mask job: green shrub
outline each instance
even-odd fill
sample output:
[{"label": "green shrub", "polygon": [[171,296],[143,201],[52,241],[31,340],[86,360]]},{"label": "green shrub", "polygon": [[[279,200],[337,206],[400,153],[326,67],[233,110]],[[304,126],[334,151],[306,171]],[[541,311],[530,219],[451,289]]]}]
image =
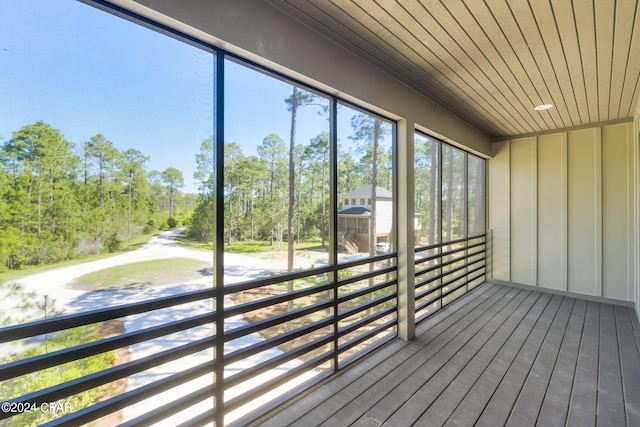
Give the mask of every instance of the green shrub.
[{"label": "green shrub", "polygon": [[[5,401],[20,396],[39,390],[50,387],[106,369],[112,366],[115,356],[112,351],[74,361],[8,380],[0,383],[0,395]],[[0,361],[3,364],[38,356],[43,354],[94,341],[99,339],[98,334],[102,324],[95,324],[80,327],[54,334],[51,338],[39,345],[29,348],[21,353],[12,355]],[[60,403],[75,412],[96,403],[108,390],[109,385],[104,385],[61,400]],[[42,424],[65,414],[37,410],[16,415],[3,421],[5,426],[34,426]]]},{"label": "green shrub", "polygon": [[178,225],[178,221],[177,219],[173,217],[169,217],[167,220],[167,225],[169,229],[173,229],[174,228]]}]

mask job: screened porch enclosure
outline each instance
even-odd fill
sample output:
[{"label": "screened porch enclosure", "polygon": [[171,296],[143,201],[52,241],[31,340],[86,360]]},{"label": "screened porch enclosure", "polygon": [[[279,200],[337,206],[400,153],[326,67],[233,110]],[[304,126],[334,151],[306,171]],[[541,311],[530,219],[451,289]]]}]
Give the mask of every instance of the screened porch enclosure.
[{"label": "screened porch enclosure", "polygon": [[[247,0],[240,2],[141,0],[36,0],[0,4],[0,81],[7,83],[0,109],[0,414],[0,424],[10,426],[212,425],[221,426],[640,425],[640,70],[640,45],[633,36],[640,25],[640,0],[625,0],[583,8],[572,2],[397,2]],[[552,109],[533,109],[542,102],[555,104]]]}]

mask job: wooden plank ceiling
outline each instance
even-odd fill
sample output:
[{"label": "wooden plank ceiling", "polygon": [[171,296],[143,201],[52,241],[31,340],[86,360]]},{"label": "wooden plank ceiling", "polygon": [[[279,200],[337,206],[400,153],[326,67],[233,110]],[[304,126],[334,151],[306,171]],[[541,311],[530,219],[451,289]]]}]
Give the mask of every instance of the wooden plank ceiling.
[{"label": "wooden plank ceiling", "polygon": [[[637,108],[640,89],[640,0],[334,0],[266,0],[271,4],[422,93],[495,139],[631,117]],[[534,106],[553,103],[554,109],[535,112]]]}]

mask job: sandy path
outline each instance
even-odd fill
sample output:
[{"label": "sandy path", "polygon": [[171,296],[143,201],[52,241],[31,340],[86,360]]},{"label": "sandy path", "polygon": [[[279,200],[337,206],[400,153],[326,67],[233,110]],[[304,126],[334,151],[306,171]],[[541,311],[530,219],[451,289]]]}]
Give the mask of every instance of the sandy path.
[{"label": "sandy path", "polygon": [[[147,287],[93,291],[71,289],[67,285],[80,276],[96,271],[130,263],[169,258],[192,258],[213,264],[213,252],[181,248],[176,244],[175,237],[182,230],[173,230],[162,233],[137,250],[108,258],[56,269],[24,277],[18,281],[26,290],[48,295],[56,299],[56,306],[65,310],[65,314],[77,313],[172,295],[213,286],[212,276],[204,276],[196,280],[167,286]],[[275,255],[271,258],[226,253],[224,258],[225,266],[225,283],[229,284],[258,278],[265,275],[266,271],[286,271],[286,257]],[[127,317],[125,321],[125,331],[130,332],[211,311],[214,306],[213,300],[208,300]],[[136,360],[195,340],[213,335],[213,325],[205,325],[190,330],[129,346],[131,360]],[[132,390],[169,375],[212,360],[213,350],[209,349],[129,377],[127,390]],[[123,410],[123,421],[130,420],[174,399],[212,383],[213,379],[211,374],[189,382],[152,398],[130,406]],[[278,355],[279,349],[272,349],[224,368],[226,377]],[[228,399],[302,362],[292,361],[253,380],[248,384],[240,385],[227,393]],[[209,409],[212,401],[208,400],[158,424],[171,426],[187,420],[194,415]],[[263,340],[262,336],[256,333],[227,344],[225,348],[226,353]],[[326,262],[326,254],[319,254],[315,257],[307,256],[296,257],[296,268],[306,268]],[[231,330],[246,324],[242,315],[225,320],[225,330]],[[245,413],[247,409],[229,415],[227,422]],[[233,304],[230,300],[225,299],[226,307]],[[309,376],[303,376],[300,381],[306,380]],[[0,345],[0,355],[4,351]],[[291,383],[286,389],[295,386]]]}]

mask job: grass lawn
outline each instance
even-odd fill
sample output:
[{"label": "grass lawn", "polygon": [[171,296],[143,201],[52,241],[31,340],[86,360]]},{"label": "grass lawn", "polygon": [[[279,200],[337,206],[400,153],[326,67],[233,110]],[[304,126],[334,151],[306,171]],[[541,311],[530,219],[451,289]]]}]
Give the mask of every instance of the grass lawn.
[{"label": "grass lawn", "polygon": [[[231,244],[224,243],[224,248],[225,252],[232,253],[246,254],[270,252],[278,252],[276,241],[273,245],[268,241],[232,241]],[[175,237],[175,241],[181,246],[190,249],[211,251],[214,250],[212,242],[204,243],[189,237],[183,233]],[[318,238],[318,240],[305,241],[295,245],[295,250],[300,251],[315,250],[322,249],[321,242]],[[286,253],[287,249],[287,242],[283,242],[282,247],[282,252]]]},{"label": "grass lawn", "polygon": [[127,264],[97,271],[80,277],[73,281],[70,286],[75,289],[90,290],[126,287],[131,286],[155,286],[175,284],[200,278],[211,273],[211,266],[204,262],[188,258],[171,258]]}]

